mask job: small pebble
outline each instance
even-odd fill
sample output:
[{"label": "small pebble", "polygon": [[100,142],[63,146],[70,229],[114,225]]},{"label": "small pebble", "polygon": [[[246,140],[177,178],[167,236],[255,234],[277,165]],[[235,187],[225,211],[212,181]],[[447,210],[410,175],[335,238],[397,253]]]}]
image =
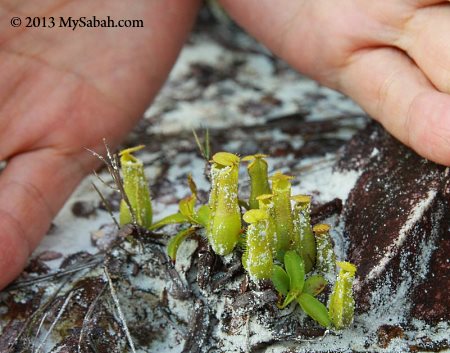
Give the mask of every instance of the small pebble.
[{"label": "small pebble", "polygon": [[83,201],[78,201],[73,204],[71,209],[73,214],[77,217],[88,218],[96,214],[96,210],[93,204]]},{"label": "small pebble", "polygon": [[48,250],[46,251],[44,251],[37,256],[37,258],[41,261],[50,261],[61,258],[63,256],[62,253],[54,251]]},{"label": "small pebble", "polygon": [[110,248],[113,243],[118,237],[119,233],[116,225],[112,223],[113,224],[106,224],[101,226],[99,230],[91,232],[91,240],[92,244],[98,248],[99,250],[104,251]]}]

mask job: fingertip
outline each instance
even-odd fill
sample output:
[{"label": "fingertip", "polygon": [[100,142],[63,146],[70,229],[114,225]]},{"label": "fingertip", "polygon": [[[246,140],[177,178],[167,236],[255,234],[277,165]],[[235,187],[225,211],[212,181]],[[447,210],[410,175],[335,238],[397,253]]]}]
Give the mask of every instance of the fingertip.
[{"label": "fingertip", "polygon": [[17,277],[25,266],[31,251],[30,245],[20,224],[10,213],[4,210],[0,209],[0,289],[2,289],[9,283]]},{"label": "fingertip", "polygon": [[418,95],[413,101],[408,112],[409,145],[419,154],[430,160],[443,165],[450,166],[450,95],[434,91],[428,91]]},{"label": "fingertip", "polygon": [[362,52],[353,57],[353,61],[343,72],[341,79],[341,89],[359,103],[366,112],[385,127],[396,138],[417,152],[421,156],[440,164],[450,165],[450,95],[440,92],[432,85],[424,74],[406,54],[394,48],[378,48]]},{"label": "fingertip", "polygon": [[51,221],[72,191],[85,174],[80,163],[76,162],[75,158],[62,155],[48,149],[26,153],[16,156],[9,161],[7,166],[0,176],[0,289],[4,287],[18,276],[26,264],[29,256],[45,234],[50,225]]}]

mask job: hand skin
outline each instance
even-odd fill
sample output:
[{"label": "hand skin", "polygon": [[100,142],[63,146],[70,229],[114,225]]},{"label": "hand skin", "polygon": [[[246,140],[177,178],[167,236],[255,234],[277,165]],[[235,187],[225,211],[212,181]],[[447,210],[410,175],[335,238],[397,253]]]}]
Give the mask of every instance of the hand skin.
[{"label": "hand skin", "polygon": [[[97,167],[97,161],[84,148],[89,148],[103,153],[102,138],[106,138],[112,147],[118,144],[142,115],[166,78],[193,24],[200,0],[133,0],[131,6],[128,0],[41,0],[37,2],[29,0],[0,0],[0,160],[8,160],[7,168],[0,173],[0,290],[21,272],[29,256],[47,230],[52,220],[67,198],[83,177]],[[82,28],[76,29],[11,27],[10,22],[11,16],[70,16],[74,18],[95,15],[99,18],[109,16],[119,19],[143,19],[145,28]]]},{"label": "hand skin", "polygon": [[[0,175],[0,289],[18,275],[59,209],[80,180],[95,167],[96,160],[84,151],[86,147],[102,152],[101,141],[104,136],[113,146],[122,139],[141,115],[166,77],[195,17],[199,0],[133,0],[133,6],[122,0],[41,0],[38,5],[29,0],[0,0],[0,160],[8,159],[7,168]],[[301,72],[350,96],[395,136],[423,156],[440,163],[450,165],[450,41],[450,3],[430,0],[343,0],[338,2],[329,0],[222,0],[222,4],[239,23],[275,53]],[[65,30],[10,27],[9,21],[12,16],[83,16],[92,15],[144,19],[145,29],[91,29]]]},{"label": "hand skin", "polygon": [[277,55],[283,58],[296,69],[327,86],[340,91],[354,99],[368,114],[380,122],[391,134],[426,158],[445,165],[450,165],[450,5],[447,1],[421,0],[344,0],[340,1],[324,0],[245,0],[221,0],[222,4],[233,18]]}]

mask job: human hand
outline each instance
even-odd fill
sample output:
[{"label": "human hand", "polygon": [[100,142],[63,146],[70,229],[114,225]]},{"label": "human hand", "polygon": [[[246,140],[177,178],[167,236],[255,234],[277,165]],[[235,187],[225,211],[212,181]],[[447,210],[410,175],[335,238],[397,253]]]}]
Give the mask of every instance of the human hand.
[{"label": "human hand", "polygon": [[350,96],[370,115],[377,120],[397,138],[423,156],[441,164],[450,165],[450,35],[450,3],[446,1],[430,0],[399,0],[377,1],[349,0],[340,1],[318,0],[314,1],[300,0],[283,0],[279,1],[263,0],[221,0],[222,4],[232,17],[276,54],[283,58],[295,68],[327,86],[338,90]]},{"label": "human hand", "polygon": [[[6,169],[0,172],[0,289],[17,276],[24,266],[28,257],[48,228],[51,221],[79,181],[96,166],[97,161],[84,148],[102,152],[102,137],[114,146],[125,136],[140,117],[165,79],[192,24],[198,7],[198,0],[183,1],[171,0],[158,1],[136,0],[132,2],[117,0],[77,1],[47,0],[38,2],[0,0],[0,160],[8,160]],[[60,16],[77,18],[95,15],[99,18],[130,19],[143,19],[144,28],[79,28],[75,30],[68,28],[30,28],[10,26],[11,17],[18,16],[23,19],[27,16],[54,17],[58,20]]]}]

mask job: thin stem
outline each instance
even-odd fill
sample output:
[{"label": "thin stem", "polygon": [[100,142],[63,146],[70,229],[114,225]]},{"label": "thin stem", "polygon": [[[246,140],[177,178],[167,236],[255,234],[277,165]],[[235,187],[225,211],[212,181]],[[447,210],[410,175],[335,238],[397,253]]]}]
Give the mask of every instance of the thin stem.
[{"label": "thin stem", "polygon": [[94,183],[92,183],[92,185],[95,190],[98,194],[101,199],[103,204],[107,210],[118,229],[120,229],[120,226],[113,213],[109,203]]}]

